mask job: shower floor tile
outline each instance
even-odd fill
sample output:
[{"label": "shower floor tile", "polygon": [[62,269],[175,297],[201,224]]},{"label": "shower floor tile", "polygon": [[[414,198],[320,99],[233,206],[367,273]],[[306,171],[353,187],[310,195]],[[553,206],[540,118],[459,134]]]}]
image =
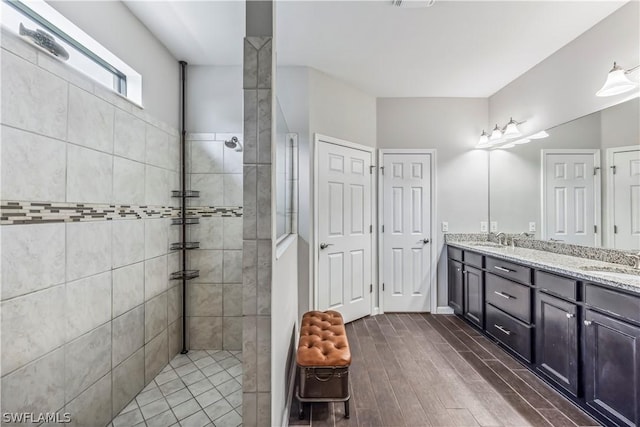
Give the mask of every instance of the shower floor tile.
[{"label": "shower floor tile", "polygon": [[185,427],[189,426],[210,427],[237,427],[242,425],[242,395],[241,391],[242,373],[242,353],[237,351],[199,351],[191,351],[186,355],[177,355],[140,394],[134,398],[113,421],[112,427],[149,427],[163,425],[167,427]]}]

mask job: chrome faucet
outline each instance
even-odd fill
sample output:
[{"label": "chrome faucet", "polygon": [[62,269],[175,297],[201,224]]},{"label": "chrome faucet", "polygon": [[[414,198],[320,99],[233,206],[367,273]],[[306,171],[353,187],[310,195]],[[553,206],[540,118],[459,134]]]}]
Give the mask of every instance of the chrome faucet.
[{"label": "chrome faucet", "polygon": [[[498,244],[506,246],[506,234],[503,232],[501,232],[496,234],[496,238],[498,239]],[[502,239],[504,236],[504,244]]]},{"label": "chrome faucet", "polygon": [[533,237],[533,234],[528,232],[521,232],[520,235],[526,238]]}]

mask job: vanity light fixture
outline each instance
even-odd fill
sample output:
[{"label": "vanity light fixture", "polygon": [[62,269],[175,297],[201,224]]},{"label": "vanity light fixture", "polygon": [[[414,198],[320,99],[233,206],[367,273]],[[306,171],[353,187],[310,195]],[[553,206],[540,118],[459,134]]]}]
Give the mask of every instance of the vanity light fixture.
[{"label": "vanity light fixture", "polygon": [[632,72],[640,67],[640,65],[626,70],[620,67],[615,61],[613,67],[609,72],[606,80],[603,86],[596,94],[596,96],[603,97],[611,96],[621,94],[632,90],[636,88],[638,84],[630,80],[626,75]]},{"label": "vanity light fixture", "polygon": [[526,122],[518,122],[511,118],[510,120],[504,127],[500,127],[497,123],[490,134],[483,130],[477,143],[476,148],[488,148],[504,142],[506,140],[516,138],[522,136],[522,134],[518,128],[518,126]]},{"label": "vanity light fixture", "polygon": [[502,138],[503,134],[502,130],[499,128],[497,124],[496,124],[489,138],[492,142],[495,141],[499,140]]},{"label": "vanity light fixture", "polygon": [[478,142],[477,146],[483,146],[489,143],[489,135],[483,130]]},{"label": "vanity light fixture", "polygon": [[503,137],[507,139],[516,138],[522,135],[520,131],[517,127],[519,123],[512,119],[511,117],[510,120],[507,124],[504,130]]}]

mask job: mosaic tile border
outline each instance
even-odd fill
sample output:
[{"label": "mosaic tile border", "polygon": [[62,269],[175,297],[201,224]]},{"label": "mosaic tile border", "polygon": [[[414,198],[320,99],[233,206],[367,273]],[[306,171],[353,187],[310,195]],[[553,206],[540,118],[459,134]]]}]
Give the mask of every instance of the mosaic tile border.
[{"label": "mosaic tile border", "polygon": [[[176,218],[180,216],[180,209],[175,207],[117,204],[66,203],[27,202],[20,201],[0,201],[0,225],[34,224],[45,223],[76,222],[133,219]],[[242,217],[243,213],[242,207],[221,207],[206,206],[202,207],[187,207],[187,217]]]},{"label": "mosaic tile border", "polygon": [[[629,253],[635,253],[635,251],[628,251],[612,249],[583,246],[559,242],[546,241],[523,236],[519,234],[506,234],[507,240],[515,239],[515,246],[530,249],[594,260],[617,264],[633,266],[633,260],[629,257]],[[494,233],[449,233],[445,235],[445,242],[470,242],[489,241],[498,243]]]}]

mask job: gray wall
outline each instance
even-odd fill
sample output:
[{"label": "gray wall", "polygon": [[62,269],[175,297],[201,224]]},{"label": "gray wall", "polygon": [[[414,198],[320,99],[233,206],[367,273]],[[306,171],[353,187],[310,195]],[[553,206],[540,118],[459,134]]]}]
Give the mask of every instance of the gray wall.
[{"label": "gray wall", "polygon": [[[178,269],[178,253],[169,251],[169,244],[178,240],[176,227],[170,226],[172,200],[169,193],[178,186],[178,131],[18,38],[2,34],[2,206],[14,202],[18,216],[2,221],[2,412],[70,412],[75,426],[105,425],[154,377],[181,348],[181,295],[178,283],[169,281],[168,274]],[[175,111],[175,105],[162,105],[164,111]]]},{"label": "gray wall", "polygon": [[309,126],[311,134],[318,133],[371,147],[376,147],[376,98],[357,89],[340,80],[313,68],[309,68]]},{"label": "gray wall", "polygon": [[241,133],[243,124],[242,66],[207,66],[189,65],[187,72],[187,112],[186,127],[189,132],[200,133],[219,132],[234,133]]},{"label": "gray wall", "polygon": [[177,60],[169,52],[129,10],[124,3],[117,1],[49,1],[50,5],[142,75],[142,102],[146,112],[176,128],[179,123],[179,66]]},{"label": "gray wall", "polygon": [[437,202],[436,219],[437,229],[432,232],[438,239],[438,246],[431,249],[438,251],[438,306],[446,306],[447,297],[446,274],[446,252],[443,252],[443,234],[441,230],[441,222],[445,221],[449,222],[449,232],[454,233],[480,232],[480,221],[488,221],[488,155],[486,151],[473,149],[482,128],[486,127],[488,112],[488,104],[486,99],[474,98],[379,98],[377,102],[377,145],[379,149],[388,148],[428,148],[437,150],[437,185],[436,194]]}]

